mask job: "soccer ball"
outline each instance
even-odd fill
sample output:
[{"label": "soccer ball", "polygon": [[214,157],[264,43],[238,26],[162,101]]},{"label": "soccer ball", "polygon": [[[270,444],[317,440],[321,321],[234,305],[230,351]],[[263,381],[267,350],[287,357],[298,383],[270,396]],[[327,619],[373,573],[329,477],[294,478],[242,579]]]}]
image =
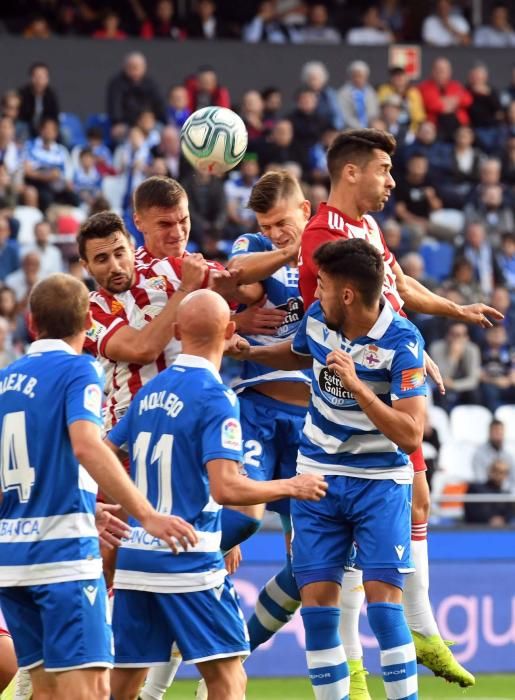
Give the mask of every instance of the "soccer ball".
[{"label": "soccer ball", "polygon": [[181,148],[184,155],[193,167],[199,171],[220,175],[236,166],[242,159],[247,148],[248,138],[245,126],[241,118],[230,109],[214,106],[210,106],[198,110],[191,115],[184,124],[181,131]]}]

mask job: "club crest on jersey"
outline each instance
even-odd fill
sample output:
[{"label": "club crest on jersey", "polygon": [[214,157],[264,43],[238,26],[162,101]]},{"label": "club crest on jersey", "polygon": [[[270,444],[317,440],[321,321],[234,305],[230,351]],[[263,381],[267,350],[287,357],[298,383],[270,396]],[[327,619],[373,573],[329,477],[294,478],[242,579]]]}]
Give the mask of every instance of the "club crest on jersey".
[{"label": "club crest on jersey", "polygon": [[84,390],[84,408],[88,411],[92,413],[96,416],[100,418],[101,417],[102,399],[102,393],[100,387],[96,384],[89,384]]},{"label": "club crest on jersey", "polygon": [[115,298],[111,301],[111,312],[112,314],[116,314],[123,310],[124,308],[122,302]]},{"label": "club crest on jersey", "polygon": [[380,363],[379,352],[379,348],[375,345],[369,344],[363,349],[362,365],[367,368],[372,369],[376,368]]},{"label": "club crest on jersey", "polygon": [[334,372],[325,367],[321,370],[318,381],[320,389],[326,401],[332,405],[338,408],[348,407],[357,405],[354,395],[345,389],[341,382],[340,377]]},{"label": "club crest on jersey", "polygon": [[240,237],[242,238],[237,239],[234,244],[232,249],[232,253],[244,252],[248,250],[249,246],[249,239],[244,237]]},{"label": "club crest on jersey", "polygon": [[289,335],[294,329],[293,327],[297,325],[302,319],[304,315],[304,307],[303,300],[299,297],[291,297],[285,304],[281,304],[276,308],[286,312],[286,315],[280,327],[276,331],[276,336],[282,336]]},{"label": "club crest on jersey", "polygon": [[162,276],[155,276],[157,277],[152,277],[146,280],[146,284],[153,289],[162,291],[166,291],[166,279]]},{"label": "club crest on jersey", "polygon": [[221,443],[223,448],[235,450],[242,450],[242,439],[241,426],[238,420],[232,418],[228,418],[222,423],[221,434]]}]

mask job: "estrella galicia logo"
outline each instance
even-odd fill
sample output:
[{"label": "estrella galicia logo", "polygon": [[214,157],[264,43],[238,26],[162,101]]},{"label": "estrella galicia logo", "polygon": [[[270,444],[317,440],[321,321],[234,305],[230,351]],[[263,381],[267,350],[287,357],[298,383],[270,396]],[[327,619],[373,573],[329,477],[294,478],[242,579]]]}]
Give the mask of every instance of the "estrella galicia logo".
[{"label": "estrella galicia logo", "polygon": [[337,374],[325,367],[319,373],[319,387],[325,399],[332,405],[338,408],[348,407],[358,405],[353,394],[345,389],[341,382],[340,378]]},{"label": "estrella galicia logo", "polygon": [[276,336],[287,336],[291,334],[302,319],[304,315],[304,307],[302,299],[298,297],[290,297],[286,303],[278,306],[278,309],[286,312],[286,315],[281,326],[276,331]]}]

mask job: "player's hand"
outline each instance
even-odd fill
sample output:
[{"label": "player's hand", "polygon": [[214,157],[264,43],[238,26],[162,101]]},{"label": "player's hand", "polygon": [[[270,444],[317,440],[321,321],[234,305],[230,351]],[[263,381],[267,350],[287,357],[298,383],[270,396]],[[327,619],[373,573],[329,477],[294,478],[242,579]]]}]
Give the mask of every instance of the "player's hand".
[{"label": "player's hand", "polygon": [[424,373],[426,377],[429,376],[433,381],[437,387],[440,394],[444,395],[446,392],[445,385],[438,366],[424,350]]},{"label": "player's hand", "polygon": [[224,354],[234,359],[241,361],[248,359],[251,347],[249,342],[245,339],[236,334],[234,334],[231,339],[227,340],[225,345]]},{"label": "player's hand", "polygon": [[236,314],[234,318],[236,322],[238,332],[248,335],[274,335],[276,331],[282,324],[287,314],[285,311],[273,308],[268,308],[264,306],[267,300],[266,294],[256,303],[248,306],[245,310]]},{"label": "player's hand", "polygon": [[130,527],[113,513],[121,511],[121,506],[113,504],[106,504],[97,502],[96,507],[95,522],[101,544],[108,549],[112,549],[121,545],[123,538],[129,537],[130,533]]},{"label": "player's hand", "polygon": [[164,541],[172,550],[175,554],[179,554],[180,550],[187,551],[189,544],[193,547],[198,543],[198,537],[193,527],[181,517],[160,514],[154,511],[141,522],[142,525],[147,532],[155,537]]},{"label": "player's hand", "polygon": [[202,254],[198,253],[195,253],[190,255],[185,256],[182,261],[181,278],[181,289],[188,292],[192,292],[202,288],[204,281],[209,269],[207,263]]},{"label": "player's hand", "polygon": [[328,369],[332,371],[338,375],[345,389],[350,392],[357,392],[362,387],[362,383],[356,373],[354,362],[348,353],[338,349],[333,351],[327,355],[326,360]]},{"label": "player's hand", "polygon": [[242,555],[241,550],[239,544],[230,549],[224,557],[225,565],[229,575],[233,575],[238,568],[242,560]]},{"label": "player's hand", "polygon": [[485,328],[489,328],[493,326],[493,323],[489,320],[488,315],[497,321],[504,319],[504,315],[499,311],[482,303],[475,303],[473,304],[460,306],[463,313],[462,318],[464,322],[475,324]]},{"label": "player's hand", "polygon": [[289,479],[292,490],[291,497],[299,500],[320,501],[326,494],[328,487],[328,483],[325,481],[323,476],[316,474],[309,474],[299,474]]},{"label": "player's hand", "polygon": [[241,269],[233,268],[230,270],[210,270],[209,275],[208,288],[216,292],[229,302],[237,296],[237,290],[239,283],[239,279],[241,275]]}]

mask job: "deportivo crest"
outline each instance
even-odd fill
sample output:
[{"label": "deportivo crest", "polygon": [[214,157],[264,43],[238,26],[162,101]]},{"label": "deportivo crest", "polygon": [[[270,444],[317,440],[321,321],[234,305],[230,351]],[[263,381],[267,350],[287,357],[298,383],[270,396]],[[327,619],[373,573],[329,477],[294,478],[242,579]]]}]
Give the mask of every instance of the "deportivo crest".
[{"label": "deportivo crest", "polygon": [[365,368],[373,369],[379,366],[380,362],[379,354],[379,348],[375,345],[370,344],[365,347],[363,351],[362,364]]}]

